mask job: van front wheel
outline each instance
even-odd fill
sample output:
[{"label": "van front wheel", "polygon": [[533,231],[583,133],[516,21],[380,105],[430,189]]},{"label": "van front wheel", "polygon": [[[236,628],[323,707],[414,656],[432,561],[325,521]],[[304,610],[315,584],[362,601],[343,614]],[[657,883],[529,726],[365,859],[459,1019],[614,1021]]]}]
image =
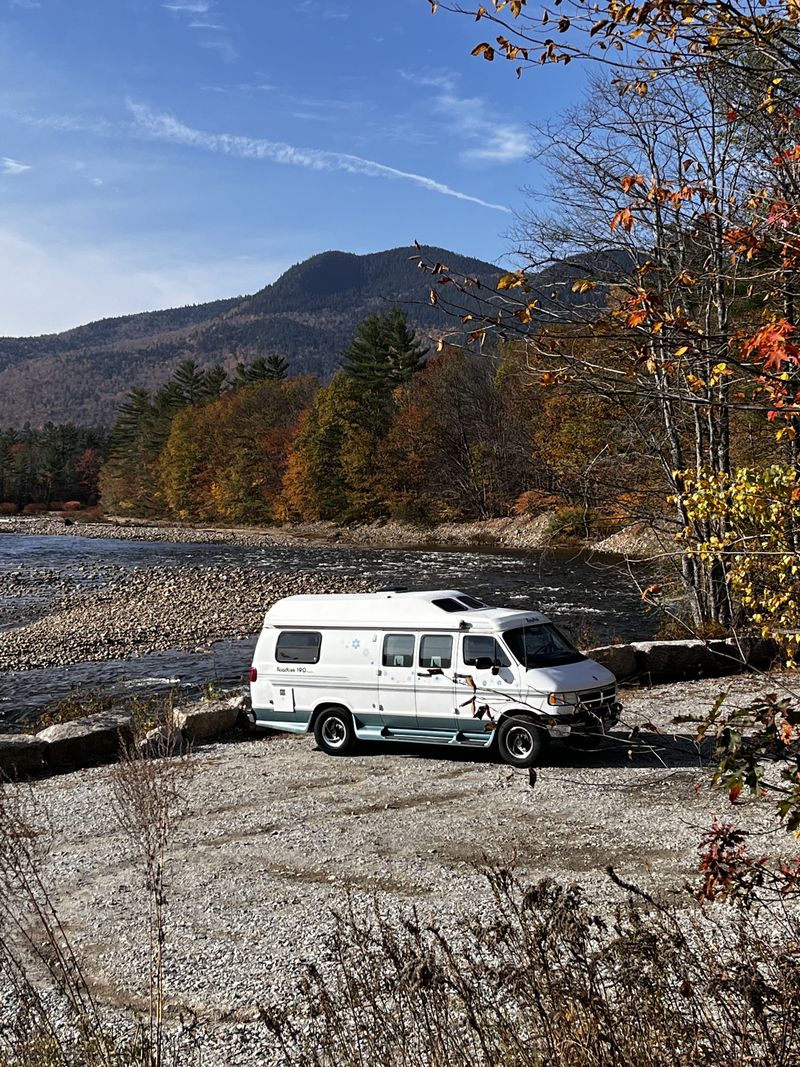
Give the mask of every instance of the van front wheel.
[{"label": "van front wheel", "polygon": [[314,727],[314,734],[316,742],[319,748],[330,755],[342,755],[352,750],[355,742],[355,736],[351,716],[344,708],[332,707],[321,712],[317,718]]},{"label": "van front wheel", "polygon": [[501,757],[507,764],[521,768],[528,768],[535,765],[541,755],[545,735],[530,719],[522,717],[511,717],[502,721],[498,728],[497,744]]}]

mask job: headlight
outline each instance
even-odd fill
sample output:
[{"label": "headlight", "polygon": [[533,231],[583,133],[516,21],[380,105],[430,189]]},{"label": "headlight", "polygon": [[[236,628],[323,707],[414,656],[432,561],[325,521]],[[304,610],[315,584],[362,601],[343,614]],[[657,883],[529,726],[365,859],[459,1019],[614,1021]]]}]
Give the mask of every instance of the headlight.
[{"label": "headlight", "polygon": [[556,692],[550,694],[548,698],[548,703],[553,706],[574,706],[580,703],[578,692]]}]

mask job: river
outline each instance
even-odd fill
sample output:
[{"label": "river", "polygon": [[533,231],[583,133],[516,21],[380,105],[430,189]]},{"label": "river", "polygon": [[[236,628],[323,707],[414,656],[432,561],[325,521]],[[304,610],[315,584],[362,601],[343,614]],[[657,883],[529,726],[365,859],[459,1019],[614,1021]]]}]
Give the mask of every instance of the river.
[{"label": "river", "polygon": [[[239,565],[275,571],[360,575],[384,584],[418,588],[459,588],[495,605],[538,607],[575,635],[582,644],[600,644],[612,639],[643,639],[653,634],[659,622],[641,600],[632,578],[615,558],[565,551],[513,552],[491,548],[459,549],[375,549],[336,547],[173,543],[109,539],[6,534],[0,537],[0,577],[23,576],[31,570],[50,573],[53,584],[65,578],[87,588],[102,586],[104,571],[113,568],[145,569],[155,565]],[[0,679],[0,720],[28,718],[45,705],[77,691],[123,692],[205,684],[234,685],[245,680],[256,636],[244,640],[216,642],[208,652],[167,651],[118,661],[88,662],[65,668],[6,672]],[[49,611],[47,576],[29,598],[0,598],[0,627],[9,630]]]}]

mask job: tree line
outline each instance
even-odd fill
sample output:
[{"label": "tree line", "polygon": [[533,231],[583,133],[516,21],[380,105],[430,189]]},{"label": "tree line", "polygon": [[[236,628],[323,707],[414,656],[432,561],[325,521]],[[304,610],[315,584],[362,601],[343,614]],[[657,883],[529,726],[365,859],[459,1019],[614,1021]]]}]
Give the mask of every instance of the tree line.
[{"label": "tree line", "polygon": [[[401,311],[367,316],[343,356],[339,370],[326,386],[309,376],[288,376],[287,368],[270,361],[241,366],[231,380],[217,367],[202,373],[193,363],[182,364],[164,387],[152,395],[136,389],[124,401],[111,436],[111,457],[101,475],[103,505],[110,513],[162,515],[184,520],[254,523],[319,520],[347,522],[392,518],[426,523],[469,520],[573,504],[610,514],[621,507],[638,508],[648,493],[627,492],[627,504],[619,499],[631,482],[631,446],[615,402],[569,389],[543,390],[527,368],[524,351],[512,345],[488,355],[442,344],[435,353],[423,347]],[[609,433],[617,439],[613,450],[605,446]]]},{"label": "tree line", "polygon": [[0,505],[6,513],[34,506],[40,507],[69,502],[92,505],[97,502],[99,494],[99,474],[107,456],[108,434],[104,431],[77,427],[71,424],[59,425],[49,423],[40,429],[26,428],[0,431]]}]

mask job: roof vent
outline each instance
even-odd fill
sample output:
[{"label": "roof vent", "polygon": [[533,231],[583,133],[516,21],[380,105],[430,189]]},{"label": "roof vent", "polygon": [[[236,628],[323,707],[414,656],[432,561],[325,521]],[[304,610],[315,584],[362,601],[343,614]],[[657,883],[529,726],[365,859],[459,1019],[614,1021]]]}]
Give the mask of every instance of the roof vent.
[{"label": "roof vent", "polygon": [[377,592],[388,593],[399,593],[408,591],[408,586],[394,586],[388,585],[380,588]]}]

